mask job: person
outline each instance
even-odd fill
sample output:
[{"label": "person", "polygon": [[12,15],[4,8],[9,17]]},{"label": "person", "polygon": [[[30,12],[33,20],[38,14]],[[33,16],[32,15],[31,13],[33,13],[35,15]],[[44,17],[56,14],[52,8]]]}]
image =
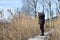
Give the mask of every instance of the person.
[{"label": "person", "polygon": [[45,20],[45,16],[44,12],[38,12],[39,22],[41,32],[41,36],[44,36],[44,28]]}]

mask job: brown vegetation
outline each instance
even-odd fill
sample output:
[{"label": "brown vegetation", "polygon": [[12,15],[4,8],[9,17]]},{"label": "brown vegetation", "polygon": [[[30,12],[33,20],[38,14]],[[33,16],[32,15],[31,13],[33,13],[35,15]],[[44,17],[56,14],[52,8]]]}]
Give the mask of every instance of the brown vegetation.
[{"label": "brown vegetation", "polygon": [[[17,20],[11,23],[5,24],[1,24],[0,22],[0,40],[26,40],[30,37],[34,37],[33,36],[38,34],[40,31],[40,29],[38,23],[38,18],[35,18],[33,19],[27,16],[19,16],[21,17],[17,17]],[[54,27],[52,28],[56,28],[57,26],[57,20],[54,20],[53,25]],[[45,26],[45,30],[48,30],[46,29],[48,26],[49,29],[49,22],[46,21]],[[54,35],[53,34],[52,39],[54,39]],[[58,30],[60,29],[55,29]],[[59,21],[59,23],[60,23],[60,22]],[[58,32],[58,34],[59,34],[59,33]],[[56,36],[56,35],[55,34],[55,36]],[[46,26],[47,26],[47,27],[46,27]]]}]

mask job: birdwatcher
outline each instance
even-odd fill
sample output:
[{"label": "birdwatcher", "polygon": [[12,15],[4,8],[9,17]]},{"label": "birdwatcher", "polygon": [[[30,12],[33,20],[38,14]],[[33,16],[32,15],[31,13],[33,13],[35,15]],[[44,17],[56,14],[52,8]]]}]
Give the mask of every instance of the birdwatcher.
[{"label": "birdwatcher", "polygon": [[41,32],[41,36],[44,36],[44,29],[45,19],[45,15],[43,11],[42,12],[38,12],[39,23]]}]

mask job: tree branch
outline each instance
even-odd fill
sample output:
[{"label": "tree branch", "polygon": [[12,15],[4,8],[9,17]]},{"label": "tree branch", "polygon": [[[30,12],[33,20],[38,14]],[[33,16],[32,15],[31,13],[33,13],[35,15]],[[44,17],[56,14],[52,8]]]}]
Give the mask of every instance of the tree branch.
[{"label": "tree branch", "polygon": [[30,4],[31,6],[35,6],[28,0],[27,0],[28,4]]}]

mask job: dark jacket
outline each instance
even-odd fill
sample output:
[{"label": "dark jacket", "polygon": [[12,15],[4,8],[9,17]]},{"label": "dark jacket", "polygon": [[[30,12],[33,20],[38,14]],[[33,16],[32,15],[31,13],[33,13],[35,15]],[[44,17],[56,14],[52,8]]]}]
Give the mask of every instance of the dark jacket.
[{"label": "dark jacket", "polygon": [[38,13],[39,19],[39,24],[45,24],[45,14],[44,13],[40,14],[42,13]]}]

